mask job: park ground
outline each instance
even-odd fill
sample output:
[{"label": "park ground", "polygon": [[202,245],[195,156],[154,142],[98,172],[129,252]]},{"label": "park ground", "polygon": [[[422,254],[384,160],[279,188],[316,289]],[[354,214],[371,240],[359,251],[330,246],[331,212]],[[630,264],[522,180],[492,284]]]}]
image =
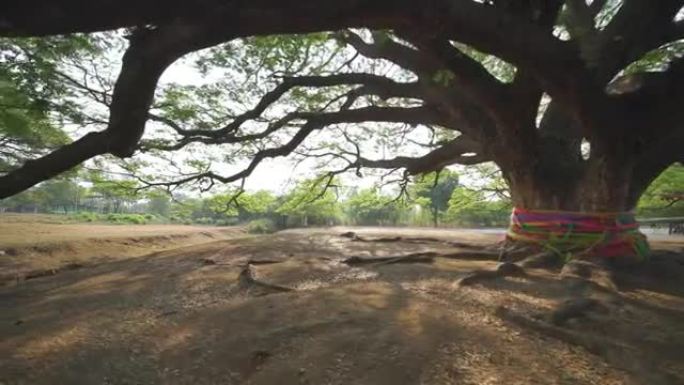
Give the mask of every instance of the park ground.
[{"label": "park ground", "polygon": [[567,284],[556,271],[527,268],[524,275],[498,276],[466,286],[462,280],[476,270],[496,270],[495,250],[486,248],[500,240],[501,234],[460,230],[341,228],[290,230],[268,235],[249,235],[237,228],[177,226],[124,226],[54,223],[49,217],[5,217],[0,224],[0,264],[4,278],[0,290],[0,384],[393,384],[684,384],[684,285],[680,282],[684,267],[684,239],[657,240],[652,246],[665,258],[638,273],[619,275],[617,290],[600,291],[602,300],[595,310],[557,325],[546,317],[568,298]]}]

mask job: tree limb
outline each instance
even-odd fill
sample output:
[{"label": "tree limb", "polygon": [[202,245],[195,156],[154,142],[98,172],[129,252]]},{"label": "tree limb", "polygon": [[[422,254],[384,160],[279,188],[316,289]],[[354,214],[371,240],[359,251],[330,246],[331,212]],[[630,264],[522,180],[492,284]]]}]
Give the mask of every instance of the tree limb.
[{"label": "tree limb", "polygon": [[601,87],[586,68],[578,52],[572,44],[558,40],[544,27],[503,12],[493,7],[468,0],[457,0],[439,9],[428,8],[416,16],[418,25],[432,23],[435,33],[444,34],[454,40],[473,46],[482,51],[493,54],[521,68],[528,70],[552,97],[562,103],[566,110],[584,120],[591,121],[606,101]]},{"label": "tree limb", "polygon": [[263,160],[288,155],[294,152],[312,132],[333,124],[348,123],[357,123],[370,121],[383,122],[405,122],[417,124],[427,122],[433,122],[440,119],[431,108],[425,107],[402,108],[392,107],[366,107],[362,108],[325,113],[303,113],[307,120],[304,124],[287,143],[281,146],[261,150],[252,156],[249,165],[237,173],[227,176],[223,176],[210,171],[203,172],[175,180],[163,182],[151,182],[140,180],[148,187],[168,187],[206,180],[213,184],[215,180],[224,183],[231,183],[249,176]]},{"label": "tree limb", "polygon": [[[438,170],[453,164],[476,164],[485,162],[489,159],[481,154],[475,154],[481,152],[481,146],[477,143],[465,137],[461,136],[448,142],[425,155],[418,157],[409,157],[401,156],[389,159],[373,160],[364,158],[359,156],[356,163],[362,167],[375,168],[394,169],[405,168],[408,174],[413,175],[425,173]],[[470,153],[474,155],[464,155]]]},{"label": "tree limb", "polygon": [[601,82],[607,82],[613,78],[616,73],[632,62],[638,59],[648,52],[666,43],[677,39],[676,25],[673,21],[675,16],[684,4],[683,0],[661,0],[656,2],[647,0],[626,0],[611,21],[599,35],[590,57],[585,57],[590,66],[596,67],[597,75]]},{"label": "tree limb", "polygon": [[418,34],[413,34],[409,32],[403,32],[398,35],[414,44],[421,49],[422,55],[433,55],[454,75],[456,83],[465,88],[466,94],[472,97],[476,101],[485,106],[492,116],[498,117],[500,112],[506,110],[505,105],[509,100],[509,88],[492,75],[478,62],[466,55],[450,43],[448,39],[443,36],[434,38],[427,38]]}]

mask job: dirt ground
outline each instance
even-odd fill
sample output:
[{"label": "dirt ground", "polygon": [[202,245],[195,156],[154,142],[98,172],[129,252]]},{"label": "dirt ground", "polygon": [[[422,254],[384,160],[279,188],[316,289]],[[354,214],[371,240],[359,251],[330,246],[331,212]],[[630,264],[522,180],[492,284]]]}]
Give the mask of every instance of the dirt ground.
[{"label": "dirt ground", "polygon": [[80,223],[65,223],[64,216],[54,215],[12,214],[1,213],[0,218],[0,285],[12,284],[25,279],[45,275],[51,275],[62,269],[72,269],[120,259],[145,255],[154,252],[185,246],[238,237],[246,235],[242,229],[234,227],[189,226],[175,225],[123,225]]},{"label": "dirt ground", "polygon": [[[684,287],[674,270],[684,268],[678,259],[664,269],[620,278],[618,293],[605,293],[605,307],[558,327],[545,321],[544,315],[568,298],[564,283],[554,271],[529,269],[523,277],[501,277],[465,287],[457,282],[475,269],[496,269],[495,259],[467,257],[470,243],[480,246],[496,242],[501,235],[464,231],[422,231],[354,229],[365,241],[339,235],[351,229],[294,230],[261,237],[244,237],[159,252],[142,257],[113,260],[0,288],[0,384],[318,384],[649,384],[684,384]],[[404,261],[385,258],[410,254],[435,255],[429,260]],[[668,249],[684,253],[684,243],[669,242]],[[399,235],[414,238],[382,241]],[[376,257],[376,263],[355,263]]]}]

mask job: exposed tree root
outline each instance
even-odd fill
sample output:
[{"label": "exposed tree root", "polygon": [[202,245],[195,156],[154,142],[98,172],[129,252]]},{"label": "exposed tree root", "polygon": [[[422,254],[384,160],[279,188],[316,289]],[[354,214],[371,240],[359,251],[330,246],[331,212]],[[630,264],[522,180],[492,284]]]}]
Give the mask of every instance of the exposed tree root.
[{"label": "exposed tree root", "polygon": [[420,252],[418,253],[413,253],[399,256],[377,257],[366,258],[357,256],[353,256],[344,260],[343,263],[350,265],[377,265],[399,263],[430,263],[434,262],[434,258],[439,255],[434,252]]},{"label": "exposed tree root", "polygon": [[550,269],[559,267],[562,265],[562,261],[560,257],[555,253],[551,252],[543,252],[530,255],[518,262],[521,267],[528,268],[535,268]]},{"label": "exposed tree root", "polygon": [[504,262],[517,262],[523,259],[531,254],[538,252],[534,247],[515,245],[508,247],[504,244],[496,247],[495,249],[498,253],[498,257],[499,261]]},{"label": "exposed tree root", "polygon": [[618,289],[614,279],[613,270],[609,265],[583,260],[573,260],[566,263],[563,267],[560,274],[561,278],[570,283],[571,287],[578,288],[588,285],[594,286],[602,291],[606,291],[616,292]]},{"label": "exposed tree root", "polygon": [[523,268],[513,263],[506,262],[499,264],[496,270],[478,270],[473,272],[457,281],[457,285],[460,287],[473,285],[481,282],[498,278],[511,276],[522,277],[526,275]]},{"label": "exposed tree root", "polygon": [[531,329],[542,334],[549,336],[570,344],[580,346],[592,353],[603,356],[607,355],[610,350],[621,349],[628,350],[629,346],[619,345],[602,337],[589,335],[576,332],[518,314],[504,307],[498,307],[494,313],[502,319],[524,328]]},{"label": "exposed tree root", "polygon": [[347,232],[340,234],[341,237],[353,239],[357,237],[356,233],[351,231]]},{"label": "exposed tree root", "polygon": [[340,234],[341,237],[349,238],[353,241],[364,242],[396,242],[404,240],[401,236],[391,237],[369,238],[365,238],[360,236],[354,232],[351,231]]},{"label": "exposed tree root", "polygon": [[373,265],[400,263],[430,263],[434,262],[435,258],[456,259],[463,260],[497,260],[498,253],[482,251],[461,251],[450,253],[439,253],[431,251],[412,253],[404,255],[380,257],[365,257],[353,256],[344,260],[343,263],[350,265],[362,265],[366,264]]},{"label": "exposed tree root", "polygon": [[[628,372],[638,378],[638,383],[649,384],[674,384],[679,382],[672,375],[658,368],[656,363],[630,346],[616,342],[605,337],[573,331],[515,313],[504,307],[498,307],[495,312],[498,317],[519,327],[533,331],[538,333],[584,349],[591,353],[601,357],[610,365]],[[594,305],[585,304],[578,307],[593,307]]]},{"label": "exposed tree root", "polygon": [[471,260],[494,261],[498,260],[498,253],[484,250],[464,250],[451,253],[441,253],[436,255],[436,257],[451,259]]},{"label": "exposed tree root", "polygon": [[482,247],[476,245],[454,241],[448,241],[436,238],[428,237],[404,237],[400,236],[390,237],[363,237],[352,231],[340,234],[341,237],[348,238],[353,241],[362,242],[373,242],[384,243],[395,242],[418,243],[416,244],[433,243],[444,244],[450,246],[462,248],[479,249]]},{"label": "exposed tree root", "polygon": [[551,314],[549,318],[550,322],[557,326],[561,326],[573,319],[585,317],[589,312],[599,310],[607,310],[605,306],[597,299],[583,297],[581,298],[570,299],[565,301],[555,310]]},{"label": "exposed tree root", "polygon": [[450,246],[461,248],[478,248],[478,246],[473,244],[456,241],[446,241],[445,243]]},{"label": "exposed tree root", "polygon": [[265,291],[259,295],[264,295],[281,292],[290,292],[295,291],[294,289],[278,285],[263,282],[255,278],[255,273],[250,264],[248,263],[243,269],[240,274],[238,278],[238,287],[243,290],[248,290],[254,288],[263,289]]}]

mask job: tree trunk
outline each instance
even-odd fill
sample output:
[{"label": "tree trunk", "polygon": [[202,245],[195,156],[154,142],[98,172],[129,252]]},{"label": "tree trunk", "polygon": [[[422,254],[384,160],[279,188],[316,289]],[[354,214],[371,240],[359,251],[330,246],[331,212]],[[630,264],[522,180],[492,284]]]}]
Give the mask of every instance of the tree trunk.
[{"label": "tree trunk", "polygon": [[575,167],[573,172],[558,166],[558,160],[546,159],[546,163],[539,161],[532,167],[502,168],[504,177],[508,181],[514,206],[524,212],[527,219],[519,220],[514,213],[509,231],[509,240],[514,242],[535,243],[540,247],[550,249],[566,258],[570,255],[589,255],[593,257],[605,256],[644,257],[648,247],[645,237],[639,231],[633,213],[639,197],[629,191],[643,191],[646,186],[633,186],[637,181],[632,178],[633,162],[624,156],[619,161],[606,156],[597,156],[581,163],[581,167]]}]

